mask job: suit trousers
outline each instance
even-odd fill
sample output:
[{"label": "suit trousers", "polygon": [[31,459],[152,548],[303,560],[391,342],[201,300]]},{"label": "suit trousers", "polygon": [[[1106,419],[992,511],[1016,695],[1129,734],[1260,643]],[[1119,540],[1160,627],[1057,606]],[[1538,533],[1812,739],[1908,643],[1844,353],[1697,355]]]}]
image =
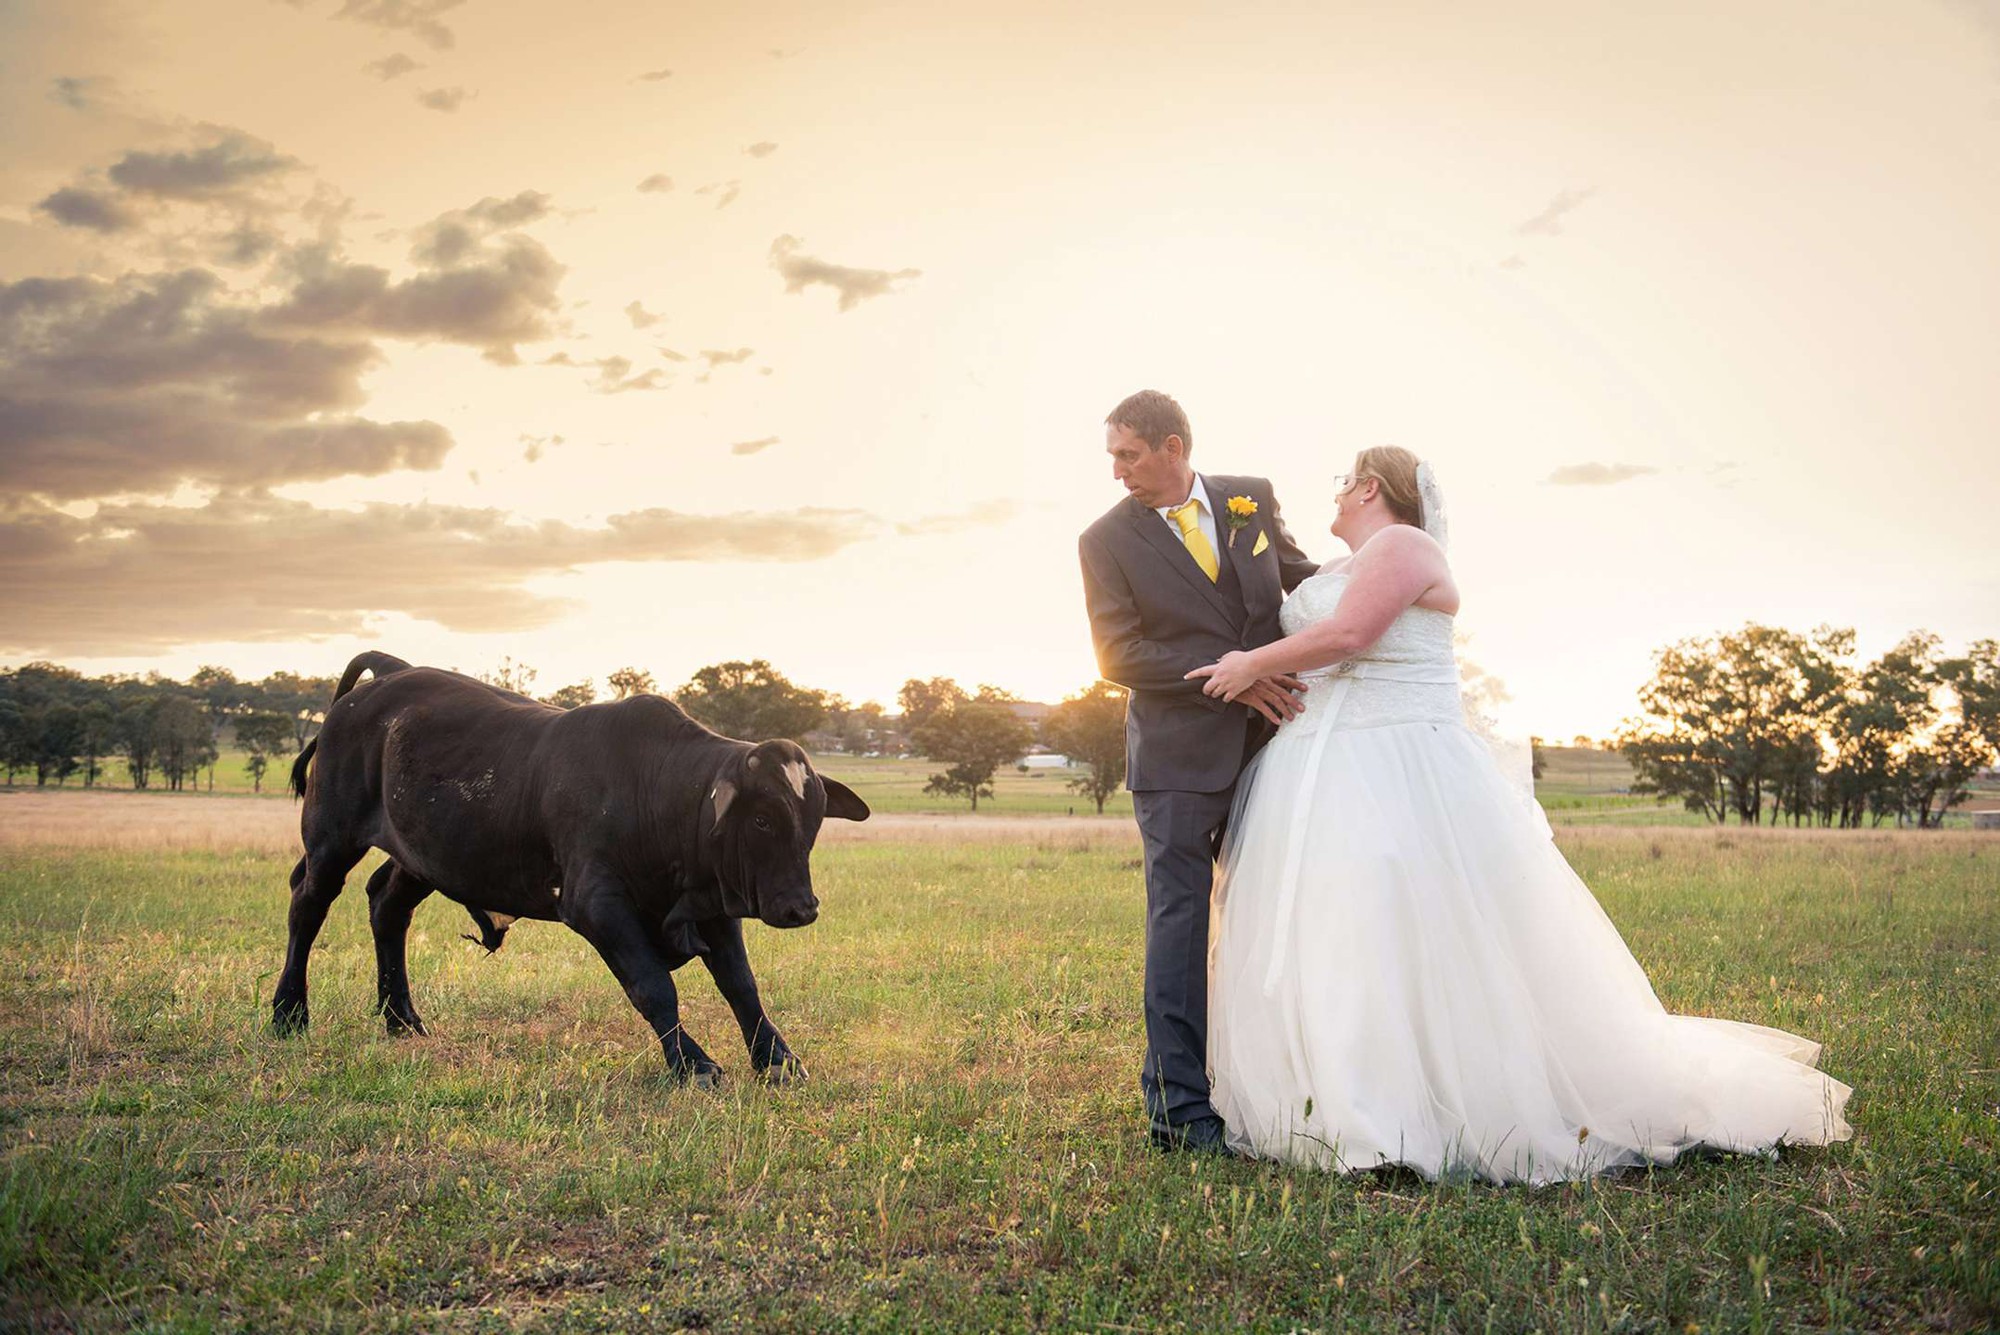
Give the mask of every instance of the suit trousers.
[{"label": "suit trousers", "polygon": [[1220,792],[1134,791],[1135,813],[1142,837],[1147,896],[1144,997],[1147,1050],[1140,1083],[1151,1122],[1175,1127],[1212,1114],[1206,1060],[1210,903],[1216,856],[1233,798],[1233,786]]}]

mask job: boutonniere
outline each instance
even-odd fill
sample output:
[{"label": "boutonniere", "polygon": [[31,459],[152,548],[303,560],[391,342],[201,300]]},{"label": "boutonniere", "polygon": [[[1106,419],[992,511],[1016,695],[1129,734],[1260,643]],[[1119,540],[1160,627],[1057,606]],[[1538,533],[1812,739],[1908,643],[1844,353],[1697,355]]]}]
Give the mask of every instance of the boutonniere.
[{"label": "boutonniere", "polygon": [[1258,508],[1257,504],[1250,496],[1231,496],[1226,503],[1224,518],[1230,530],[1228,545],[1233,546],[1239,531],[1248,525],[1257,512]]}]

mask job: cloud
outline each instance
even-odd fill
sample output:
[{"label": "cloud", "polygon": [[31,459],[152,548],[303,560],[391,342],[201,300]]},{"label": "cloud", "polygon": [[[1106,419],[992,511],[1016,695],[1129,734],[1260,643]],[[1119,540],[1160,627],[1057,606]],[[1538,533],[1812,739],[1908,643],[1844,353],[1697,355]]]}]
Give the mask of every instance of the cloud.
[{"label": "cloud", "polygon": [[647,311],[639,300],[636,299],[623,308],[634,329],[642,329],[650,327],[661,320],[662,316]]},{"label": "cloud", "polygon": [[738,199],[740,192],[740,180],[731,180],[711,183],[698,188],[693,192],[698,195],[714,195],[718,198],[715,206],[718,210],[726,208]]},{"label": "cloud", "polygon": [[1000,499],[978,503],[960,514],[928,516],[894,524],[898,536],[914,537],[953,533],[975,528],[995,526],[1009,522],[1019,513],[1019,505],[1011,500]]},{"label": "cloud", "polygon": [[115,195],[72,185],[58,189],[35,205],[36,210],[46,214],[62,225],[83,228],[109,234],[131,230],[140,224],[140,216]]},{"label": "cloud", "polygon": [[599,374],[589,387],[598,394],[616,394],[625,392],[667,389],[668,375],[662,368],[654,368],[636,375],[632,374],[632,364],[628,358],[612,356],[590,363],[598,368]]},{"label": "cloud", "polygon": [[460,632],[520,631],[548,625],[573,605],[529,590],[528,581],[605,562],[803,562],[817,560],[881,533],[882,521],[862,511],[814,508],[709,515],[650,508],[612,515],[600,529],[556,521],[522,522],[498,509],[380,504],[335,511],[265,494],[222,495],[199,507],[140,504],[107,505],[81,519],[47,506],[18,506],[0,527],[0,652],[57,655],[130,654],[221,640],[280,641],[366,633],[374,616],[390,612],[430,620]]},{"label": "cloud", "polygon": [[550,446],[559,446],[565,442],[565,437],[558,433],[544,438],[523,433],[517,438],[525,447],[523,453],[524,460],[529,463],[536,463],[542,458],[546,448]]},{"label": "cloud", "polygon": [[742,347],[732,350],[702,350],[699,355],[709,370],[722,365],[737,364],[747,361],[754,353],[754,348]]},{"label": "cloud", "polygon": [[406,32],[436,50],[450,50],[455,44],[455,34],[439,20],[439,16],[462,5],[465,0],[346,0],[333,18],[352,21],[387,30]]},{"label": "cloud", "polygon": [[635,80],[641,82],[658,82],[671,78],[674,72],[668,67],[640,73]]},{"label": "cloud", "polygon": [[129,193],[179,201],[211,201],[239,196],[249,188],[299,167],[297,159],[277,153],[271,144],[239,131],[217,126],[203,126],[202,131],[209,142],[191,150],[130,150],[109,168],[107,174],[112,182]]},{"label": "cloud", "polygon": [[638,191],[642,193],[660,193],[671,192],[674,188],[674,183],[671,177],[663,173],[653,173],[640,182],[637,187]]},{"label": "cloud", "polygon": [[730,451],[732,455],[745,456],[757,453],[780,442],[780,438],[775,436],[758,439],[737,442],[730,444]]},{"label": "cloud", "polygon": [[1520,235],[1559,235],[1562,230],[1562,219],[1590,199],[1596,192],[1595,186],[1578,189],[1564,188],[1536,215],[1519,224],[1516,230]]},{"label": "cloud", "polygon": [[288,260],[298,279],[286,301],[270,310],[268,319],[282,327],[453,342],[480,348],[489,360],[506,366],[518,363],[517,343],[539,341],[555,335],[561,304],[557,286],[566,270],[539,242],[519,232],[490,237],[492,230],[546,212],[548,197],[527,190],[509,200],[486,199],[468,209],[449,212],[418,230],[411,254],[424,270],[398,282],[382,267],[346,262],[326,247],[301,247]]},{"label": "cloud", "polygon": [[771,141],[761,141],[745,147],[744,153],[754,158],[763,158],[775,153],[780,145]]},{"label": "cloud", "polygon": [[465,209],[448,211],[416,230],[411,252],[413,261],[430,267],[451,267],[479,254],[484,238],[542,219],[550,212],[551,196],[537,191],[524,190],[509,198],[487,197]]},{"label": "cloud", "polygon": [[1659,472],[1656,467],[1621,463],[1609,464],[1598,462],[1587,462],[1558,467],[1545,479],[1548,484],[1572,486],[1590,486],[1611,485]]},{"label": "cloud", "polygon": [[430,421],[374,421],[354,415],[365,398],[360,379],[382,359],[370,342],[271,329],[265,309],[232,300],[218,276],[200,268],[153,274],[129,273],[112,282],[87,277],[26,279],[0,285],[0,462],[0,497],[39,494],[69,500],[135,492],[165,492],[185,482],[219,486],[265,485],[439,467],[453,443],[444,428]]},{"label": "cloud", "polygon": [[798,293],[815,284],[831,287],[839,293],[838,309],[845,312],[863,300],[894,293],[896,283],[921,277],[921,269],[906,269],[895,271],[860,269],[834,264],[798,252],[802,242],[791,235],[780,235],[771,245],[768,262],[786,281],[786,293]]},{"label": "cloud", "polygon": [[404,75],[426,67],[422,63],[403,53],[398,52],[371,62],[363,67],[364,71],[385,82],[392,81]]},{"label": "cloud", "polygon": [[51,100],[77,111],[86,112],[98,110],[103,102],[103,96],[112,88],[112,79],[96,76],[58,76],[52,80],[48,95]]},{"label": "cloud", "polygon": [[416,98],[419,105],[435,111],[448,113],[455,112],[472,94],[462,87],[453,86],[420,91]]},{"label": "cloud", "polygon": [[686,355],[668,347],[658,346],[657,350],[663,358],[675,362],[685,362],[689,360]]}]

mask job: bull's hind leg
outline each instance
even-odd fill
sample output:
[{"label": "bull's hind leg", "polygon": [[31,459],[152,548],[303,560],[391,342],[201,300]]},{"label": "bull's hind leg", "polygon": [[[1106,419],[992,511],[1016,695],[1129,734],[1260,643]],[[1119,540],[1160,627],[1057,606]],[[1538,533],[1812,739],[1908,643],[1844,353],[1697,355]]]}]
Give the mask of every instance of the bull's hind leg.
[{"label": "bull's hind leg", "polygon": [[283,1035],[304,1031],[309,1023],[306,974],[310,950],[334,899],[339,896],[346,877],[362,856],[362,852],[323,850],[310,850],[295,867],[291,877],[292,890],[286,958],[273,999],[272,1032]]},{"label": "bull's hind leg", "polygon": [[397,862],[385,862],[371,877],[367,889],[378,974],[378,1011],[384,1016],[390,1036],[425,1035],[426,1031],[410,997],[406,952],[407,934],[415,908],[432,893],[432,887],[404,870]]},{"label": "bull's hind leg", "polygon": [[794,1055],[764,1009],[747,956],[740,920],[728,916],[701,921],[698,929],[709,948],[703,959],[721,994],[729,1004],[743,1034],[754,1069],[769,1083],[784,1084],[805,1080],[807,1073],[804,1064]]},{"label": "bull's hind leg", "polygon": [[657,1033],[671,1076],[707,1089],[720,1083],[722,1068],[686,1033],[681,1023],[677,992],[668,961],[654,942],[624,888],[613,878],[587,875],[565,886],[560,905],[564,920],[599,952],[625,991],[630,1001]]}]

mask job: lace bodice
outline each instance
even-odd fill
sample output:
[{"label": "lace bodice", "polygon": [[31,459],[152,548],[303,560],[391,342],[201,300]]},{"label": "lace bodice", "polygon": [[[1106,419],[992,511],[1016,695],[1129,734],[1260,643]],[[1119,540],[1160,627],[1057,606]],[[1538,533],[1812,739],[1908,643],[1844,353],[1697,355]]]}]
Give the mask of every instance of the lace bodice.
[{"label": "lace bodice", "polygon": [[[1348,683],[1333,726],[1340,731],[1409,722],[1466,723],[1455,671],[1454,620],[1450,614],[1412,606],[1399,613],[1377,641],[1354,659],[1356,680]],[[1349,580],[1346,572],[1326,572],[1310,577],[1293,591],[1281,608],[1279,623],[1288,636],[1333,615]],[[1333,687],[1342,671],[1339,667],[1301,674],[1308,684],[1304,712],[1283,728],[1288,734],[1317,731],[1336,696]],[[1397,676],[1433,678],[1428,681],[1396,680]]]}]

